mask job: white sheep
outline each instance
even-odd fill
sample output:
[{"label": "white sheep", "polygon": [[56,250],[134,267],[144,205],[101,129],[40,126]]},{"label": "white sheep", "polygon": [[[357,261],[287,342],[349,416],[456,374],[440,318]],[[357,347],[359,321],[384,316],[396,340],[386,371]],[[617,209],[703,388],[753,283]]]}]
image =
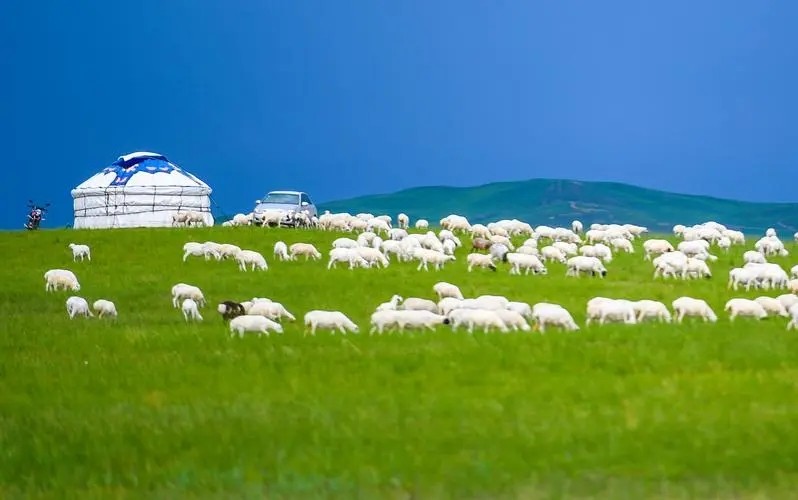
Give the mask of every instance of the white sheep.
[{"label": "white sheep", "polygon": [[449,312],[449,318],[454,332],[460,326],[466,326],[468,333],[473,333],[475,327],[479,327],[486,333],[495,328],[504,333],[509,331],[508,327],[502,320],[496,310],[472,309],[459,308]]},{"label": "white sheep", "polygon": [[778,299],[785,309],[789,312],[793,305],[798,304],[798,295],[791,293],[779,295]]},{"label": "white sheep", "polygon": [[754,299],[769,315],[772,315],[784,317],[788,317],[788,313],[787,310],[781,301],[777,298],[769,297],[765,296],[761,296]]},{"label": "white sheep", "polygon": [[97,299],[93,304],[93,310],[97,313],[99,318],[106,316],[113,317],[118,317],[117,310],[114,303],[108,300],[102,299]]},{"label": "white sheep", "polygon": [[530,305],[528,303],[515,301],[512,301],[507,304],[506,308],[509,310],[514,311],[520,314],[526,318],[531,318],[532,314],[532,310]]},{"label": "white sheep", "polygon": [[191,321],[189,320],[203,321],[203,318],[199,312],[197,302],[190,298],[187,298],[183,300],[181,307],[182,313],[186,322]]},{"label": "white sheep", "polygon": [[579,234],[583,232],[583,223],[578,220],[573,220],[571,224],[571,228],[574,233]]},{"label": "white sheep", "polygon": [[379,305],[376,309],[376,311],[397,310],[400,303],[404,299],[400,295],[394,294],[388,302],[384,302]]},{"label": "white sheep", "polygon": [[280,320],[284,317],[291,321],[296,319],[282,304],[269,300],[256,300],[245,312],[249,315],[260,315],[276,321]]},{"label": "white sheep", "polygon": [[44,273],[45,285],[45,291],[56,291],[60,289],[78,291],[82,288],[75,275],[72,271],[61,269],[51,269]]},{"label": "white sheep", "polygon": [[194,242],[189,242],[183,245],[184,256],[183,254],[183,262],[185,262],[189,256],[201,256],[208,260],[213,257],[217,260],[221,260],[221,256],[215,248],[209,247],[202,243]]},{"label": "white sheep", "polygon": [[239,338],[243,337],[245,332],[255,332],[260,336],[264,335],[269,336],[269,330],[282,334],[284,331],[282,325],[263,316],[259,315],[247,315],[236,316],[230,320],[229,327],[232,337],[238,334]]},{"label": "white sheep", "polygon": [[540,259],[535,255],[514,252],[506,253],[506,258],[511,267],[508,274],[517,275],[521,274],[521,270],[524,269],[524,275],[528,275],[531,270],[535,274],[547,274],[547,269]]},{"label": "white sheep", "polygon": [[241,250],[235,257],[241,271],[247,272],[247,265],[250,265],[252,271],[259,270],[267,270],[268,268],[267,262],[262,254],[256,251],[250,250]]},{"label": "white sheep", "polygon": [[235,245],[231,244],[220,244],[218,249],[221,258],[233,257],[234,258],[237,254],[241,252],[241,248]]},{"label": "white sheep", "polygon": [[643,242],[643,247],[645,254],[645,259],[650,261],[653,256],[657,256],[668,252],[672,252],[675,250],[671,243],[663,239],[650,239]]},{"label": "white sheep", "polygon": [[685,317],[690,316],[700,317],[706,322],[716,322],[717,318],[716,314],[707,303],[707,302],[701,299],[697,299],[683,296],[674,300],[671,304],[675,314],[677,323],[681,323]]},{"label": "white sheep", "polygon": [[729,320],[732,321],[738,316],[751,317],[758,319],[766,318],[768,315],[764,308],[757,302],[753,300],[742,298],[732,298],[726,302],[724,309],[729,315]]},{"label": "white sheep", "polygon": [[79,244],[71,243],[67,246],[72,250],[73,256],[73,261],[77,261],[78,257],[82,262],[86,257],[91,262],[91,257],[90,246],[83,244]]},{"label": "white sheep", "polygon": [[313,310],[304,315],[305,336],[309,327],[311,335],[315,335],[317,329],[330,329],[332,334],[336,329],[345,335],[349,331],[356,333],[359,332],[358,326],[354,323],[343,313],[339,311]]},{"label": "white sheep", "polygon": [[179,283],[174,285],[171,290],[173,306],[177,309],[179,301],[184,299],[189,298],[195,301],[199,307],[203,307],[205,304],[205,299],[201,289],[195,286],[183,283]]},{"label": "white sheep", "polygon": [[423,269],[428,271],[428,264],[430,263],[434,264],[436,270],[440,270],[444,266],[446,262],[452,261],[456,259],[454,255],[449,255],[433,250],[422,248],[415,248],[413,251],[413,257],[420,262],[416,271]]},{"label": "white sheep", "polygon": [[357,241],[350,238],[342,237],[333,241],[332,246],[334,248],[356,248],[360,246]]},{"label": "white sheep", "polygon": [[278,258],[282,261],[286,261],[293,260],[293,256],[289,255],[288,248],[287,244],[282,241],[278,241],[274,244],[273,251],[273,255]]},{"label": "white sheep", "polygon": [[788,312],[791,318],[787,325],[787,330],[794,329],[798,329],[798,304],[794,304],[796,305],[791,306]]},{"label": "white sheep", "polygon": [[396,326],[401,334],[405,328],[418,329],[428,329],[434,332],[436,326],[442,324],[449,324],[450,321],[448,317],[430,311],[422,310],[397,310],[395,311],[381,311],[382,315],[376,318],[372,314],[372,328],[371,333],[375,325],[377,326],[376,330],[381,334],[386,326]]},{"label": "white sheep", "polygon": [[586,324],[590,324],[591,320],[597,319],[600,325],[604,325],[607,321],[622,322],[626,324],[637,324],[637,316],[632,302],[627,300],[619,299],[610,299],[603,297],[597,297],[587,302]]},{"label": "white sheep", "polygon": [[356,248],[340,247],[335,247],[329,253],[329,261],[327,267],[328,270],[335,267],[338,262],[349,264],[349,269],[351,270],[358,266],[366,268],[370,267],[370,265],[358,252]]},{"label": "white sheep", "polygon": [[666,323],[670,323],[672,320],[672,316],[666,305],[664,303],[657,301],[645,299],[633,302],[633,306],[637,316],[637,321],[640,323],[650,318],[654,318]]},{"label": "white sheep", "polygon": [[467,265],[467,271],[471,272],[474,267],[479,267],[493,270],[494,271],[498,270],[494,262],[492,256],[485,254],[473,253],[469,253],[466,259]]},{"label": "white sheep", "polygon": [[565,264],[567,256],[559,249],[553,246],[546,246],[539,250],[541,254],[541,259],[543,262],[552,261],[556,261]]},{"label": "white sheep", "polygon": [[446,297],[450,297],[462,300],[464,297],[462,293],[458,287],[450,283],[444,282],[438,282],[432,286],[433,290],[437,295],[440,300]]},{"label": "white sheep", "polygon": [[559,327],[567,331],[576,331],[580,329],[573,319],[569,311],[561,306],[556,304],[543,303],[539,303],[532,307],[532,319],[534,323],[534,329],[539,331],[545,333],[546,326],[554,326]]},{"label": "white sheep", "polygon": [[796,265],[792,267],[790,273],[791,278],[796,279],[798,279],[798,265]]},{"label": "white sheep", "polygon": [[746,251],[743,255],[743,259],[745,264],[752,263],[766,263],[766,259],[764,255],[757,251]]},{"label": "white sheep", "polygon": [[306,261],[310,258],[317,260],[321,259],[322,255],[316,248],[314,245],[307,243],[293,243],[289,248],[291,258],[294,259],[299,256],[305,256]]},{"label": "white sheep", "polygon": [[607,270],[601,261],[596,257],[591,257],[582,255],[569,258],[566,262],[567,271],[566,272],[566,276],[573,276],[577,277],[582,273],[588,273],[593,276],[598,276],[603,279],[607,274]]},{"label": "white sheep", "polygon": [[76,296],[70,296],[66,301],[66,309],[70,319],[72,319],[76,316],[79,315],[87,317],[91,317],[95,316],[90,311],[88,303],[84,298]]},{"label": "white sheep", "polygon": [[368,263],[369,267],[380,265],[384,268],[388,267],[389,263],[388,259],[377,249],[369,247],[359,247],[354,249],[360,256],[364,260]]},{"label": "white sheep", "polygon": [[399,213],[397,217],[397,221],[399,228],[403,229],[407,229],[409,226],[409,218],[406,214],[402,213]]},{"label": "white sheep", "polygon": [[499,317],[505,325],[514,331],[529,331],[532,329],[522,314],[512,309],[498,309],[494,311]]},{"label": "white sheep", "polygon": [[438,307],[436,303],[428,299],[418,298],[414,297],[410,297],[403,300],[400,308],[398,309],[405,310],[426,310],[432,312],[438,312]]},{"label": "white sheep", "polygon": [[429,227],[429,222],[425,219],[418,219],[415,224],[415,228],[418,229],[428,229]]}]

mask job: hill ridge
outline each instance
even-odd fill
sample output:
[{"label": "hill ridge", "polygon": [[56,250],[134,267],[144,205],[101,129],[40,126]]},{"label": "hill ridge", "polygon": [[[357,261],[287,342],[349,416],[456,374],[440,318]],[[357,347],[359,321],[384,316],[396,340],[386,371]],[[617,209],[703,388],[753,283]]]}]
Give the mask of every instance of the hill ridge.
[{"label": "hill ridge", "polygon": [[588,224],[596,222],[629,222],[645,225],[654,230],[669,231],[674,224],[691,224],[713,220],[747,232],[762,232],[768,227],[791,232],[798,230],[798,203],[781,202],[773,203],[736,200],[728,198],[672,192],[612,181],[587,181],[575,179],[551,179],[536,178],[520,181],[501,181],[472,186],[433,185],[413,187],[389,193],[382,193],[320,203],[320,210],[395,214],[401,211],[407,213],[412,219],[425,218],[433,222],[450,213],[460,213],[477,223],[506,218],[518,218],[534,224],[569,224],[575,217]]}]

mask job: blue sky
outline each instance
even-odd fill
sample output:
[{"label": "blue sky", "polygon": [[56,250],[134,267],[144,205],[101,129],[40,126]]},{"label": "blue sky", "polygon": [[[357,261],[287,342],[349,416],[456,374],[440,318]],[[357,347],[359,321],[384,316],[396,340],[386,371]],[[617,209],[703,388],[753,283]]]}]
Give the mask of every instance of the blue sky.
[{"label": "blue sky", "polygon": [[264,1],[144,0],[133,2],[71,2],[7,0],[0,4],[0,56],[2,61],[0,143],[5,156],[0,179],[0,227],[20,227],[28,198],[53,201],[52,225],[71,223],[70,189],[126,152],[158,151],[211,184],[216,202],[228,212],[249,210],[255,198],[272,189],[303,189],[321,201],[432,184],[464,185],[539,177],[621,181],[660,189],[758,201],[798,201],[798,66],[798,2],[757,1],[460,1]]}]

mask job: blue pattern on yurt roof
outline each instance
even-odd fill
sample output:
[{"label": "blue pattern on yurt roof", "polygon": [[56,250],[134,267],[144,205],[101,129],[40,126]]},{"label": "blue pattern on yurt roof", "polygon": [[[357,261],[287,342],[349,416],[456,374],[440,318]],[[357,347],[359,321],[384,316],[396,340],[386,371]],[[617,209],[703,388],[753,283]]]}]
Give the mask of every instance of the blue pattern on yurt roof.
[{"label": "blue pattern on yurt roof", "polygon": [[174,171],[183,172],[180,168],[168,161],[164,155],[147,155],[131,158],[126,161],[121,157],[110,166],[105,168],[102,172],[107,174],[112,172],[116,174],[115,178],[110,184],[110,186],[125,186],[132,176],[140,172],[153,174],[161,172],[168,173]]}]

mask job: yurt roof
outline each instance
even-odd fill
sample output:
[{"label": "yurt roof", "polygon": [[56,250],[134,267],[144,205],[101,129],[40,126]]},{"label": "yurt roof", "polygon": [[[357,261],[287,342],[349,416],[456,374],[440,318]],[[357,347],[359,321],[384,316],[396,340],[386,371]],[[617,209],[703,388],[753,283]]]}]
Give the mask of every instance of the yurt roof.
[{"label": "yurt roof", "polygon": [[186,186],[208,188],[207,184],[168,160],[165,156],[158,153],[146,152],[136,152],[120,156],[117,160],[76,187],[76,190],[99,188],[113,188],[163,186],[173,186],[177,187]]}]

